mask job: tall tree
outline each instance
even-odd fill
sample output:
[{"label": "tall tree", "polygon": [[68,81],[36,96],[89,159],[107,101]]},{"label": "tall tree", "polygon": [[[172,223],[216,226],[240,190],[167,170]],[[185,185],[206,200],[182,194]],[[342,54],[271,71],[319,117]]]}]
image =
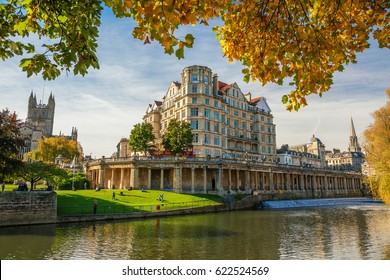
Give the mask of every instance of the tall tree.
[{"label": "tall tree", "polygon": [[19,152],[19,149],[25,145],[24,140],[20,133],[20,129],[22,124],[21,120],[18,119],[16,113],[12,113],[7,109],[3,109],[0,113],[0,182],[3,182],[5,177],[12,174],[18,168],[22,166],[22,162],[16,158]]},{"label": "tall tree", "polygon": [[193,135],[191,127],[189,123],[183,121],[179,121],[173,118],[169,123],[162,140],[163,145],[165,150],[170,151],[174,155],[182,154],[192,148]]},{"label": "tall tree", "polygon": [[64,169],[60,169],[51,164],[44,163],[42,162],[37,161],[35,162],[30,162],[25,164],[23,168],[19,169],[19,177],[22,178],[28,182],[30,182],[31,187],[30,188],[31,192],[32,191],[35,184],[36,183],[44,179],[48,181],[49,181],[55,176],[64,176],[66,175],[66,171]]},{"label": "tall tree", "polygon": [[59,136],[57,137],[51,137],[43,139],[38,141],[38,148],[30,154],[32,160],[37,161],[42,161],[48,163],[54,163],[55,158],[60,155],[65,159],[69,161],[75,157],[81,160],[82,153],[81,148],[77,141],[68,139],[64,136]]},{"label": "tall tree", "polygon": [[374,191],[378,193],[381,198],[387,203],[390,203],[390,88],[386,92],[389,99],[388,100],[385,106],[374,112],[372,115],[374,119],[374,123],[368,128],[364,132],[365,141],[364,146],[366,153],[366,159],[371,167],[375,170],[377,179],[372,181],[379,185],[374,186]]},{"label": "tall tree", "polygon": [[[364,1],[344,0],[319,0],[315,1],[301,0],[271,0],[267,1],[251,0],[236,1],[228,0],[196,0],[178,1],[172,0],[156,1],[118,0],[55,1],[45,0],[9,0],[0,5],[0,57],[5,60],[15,55],[31,55],[21,60],[20,67],[30,76],[35,73],[41,73],[45,79],[54,79],[64,71],[82,75],[86,74],[89,67],[99,68],[98,60],[96,55],[98,31],[103,6],[110,7],[117,17],[130,17],[136,22],[133,32],[134,37],[148,43],[156,40],[168,54],[175,54],[179,59],[184,58],[184,48],[192,48],[195,39],[193,35],[178,36],[174,33],[182,26],[201,24],[207,26],[210,20],[219,18],[223,24],[212,27],[222,47],[223,52],[229,61],[241,61],[244,67],[243,72],[245,81],[258,80],[263,84],[272,83],[282,84],[286,78],[294,88],[288,95],[283,95],[282,100],[289,110],[296,110],[307,104],[305,97],[313,93],[320,95],[328,90],[333,82],[334,72],[343,70],[344,65],[356,62],[356,54],[370,47],[369,38],[372,37],[378,41],[380,47],[390,48],[390,0],[368,0]],[[34,34],[43,39],[41,46],[31,44],[25,38]]]},{"label": "tall tree", "polygon": [[137,151],[141,151],[146,155],[149,150],[154,147],[153,141],[155,140],[155,136],[153,132],[153,126],[149,123],[141,123],[143,124],[138,124],[134,125],[134,126],[130,133],[129,142],[130,149],[134,151],[135,155]]}]

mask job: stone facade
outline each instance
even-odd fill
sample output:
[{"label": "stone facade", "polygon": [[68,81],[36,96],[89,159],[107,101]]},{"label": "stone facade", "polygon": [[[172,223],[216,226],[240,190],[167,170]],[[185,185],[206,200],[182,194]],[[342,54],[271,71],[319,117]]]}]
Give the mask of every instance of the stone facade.
[{"label": "stone facade", "polygon": [[93,185],[101,188],[136,189],[167,189],[182,193],[212,193],[223,195],[230,193],[257,193],[263,195],[269,195],[282,192],[290,193],[302,198],[315,197],[356,196],[361,195],[361,174],[352,172],[344,172],[319,168],[288,166],[278,164],[244,160],[206,159],[169,158],[157,159],[133,157],[124,159],[106,158],[89,162],[87,166],[87,174]]},{"label": "stone facade", "polygon": [[149,105],[143,118],[144,122],[152,123],[156,139],[157,148],[162,151],[162,137],[171,119],[177,119],[190,123],[194,135],[193,146],[193,151],[197,157],[210,157],[272,161],[276,161],[276,144],[275,127],[271,110],[264,97],[252,98],[251,93],[244,94],[235,82],[229,84],[219,81],[217,75],[212,73],[210,68],[203,66],[191,66],[183,69],[181,76],[181,82],[172,82],[162,100]]},{"label": "stone facade", "polygon": [[57,198],[55,192],[39,191],[27,192],[17,191],[15,192],[4,192],[0,193],[0,226],[19,225],[55,223],[57,218]]}]

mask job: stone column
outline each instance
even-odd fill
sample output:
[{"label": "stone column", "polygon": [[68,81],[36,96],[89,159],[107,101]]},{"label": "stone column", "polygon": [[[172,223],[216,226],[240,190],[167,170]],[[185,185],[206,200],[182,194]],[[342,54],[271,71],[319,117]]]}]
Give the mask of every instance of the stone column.
[{"label": "stone column", "polygon": [[149,166],[148,171],[148,178],[147,185],[147,189],[151,189],[151,169]]},{"label": "stone column", "polygon": [[191,193],[195,193],[195,167],[191,167]]},{"label": "stone column", "polygon": [[124,174],[124,169],[123,166],[120,170],[120,181],[119,188],[122,189],[123,189],[123,184],[124,186],[123,182]]},{"label": "stone column", "polygon": [[111,186],[109,186],[112,190],[115,186],[115,170],[113,167],[111,170]]},{"label": "stone column", "polygon": [[231,168],[229,168],[228,171],[228,182],[229,186],[227,187],[229,187],[229,191],[232,191],[232,179],[231,172]]},{"label": "stone column", "polygon": [[222,166],[218,166],[218,177],[216,181],[216,188],[218,191],[222,191],[223,189],[222,183],[223,181],[223,171]]},{"label": "stone column", "polygon": [[251,188],[250,182],[251,184],[250,175],[250,170],[246,170],[246,179],[245,190],[250,190]]},{"label": "stone column", "polygon": [[236,169],[236,181],[238,191],[240,188],[240,179],[239,175],[240,171],[239,169]]},{"label": "stone column", "polygon": [[270,191],[273,191],[274,189],[273,177],[273,173],[271,169],[269,169],[269,187]]},{"label": "stone column", "polygon": [[203,187],[204,193],[207,193],[207,168],[208,167],[204,166],[203,173]]},{"label": "stone column", "polygon": [[137,167],[133,167],[131,170],[131,178],[130,183],[133,188],[138,188],[138,184],[139,168]]},{"label": "stone column", "polygon": [[164,170],[165,169],[161,168],[160,173],[160,189],[163,190],[164,188]]}]

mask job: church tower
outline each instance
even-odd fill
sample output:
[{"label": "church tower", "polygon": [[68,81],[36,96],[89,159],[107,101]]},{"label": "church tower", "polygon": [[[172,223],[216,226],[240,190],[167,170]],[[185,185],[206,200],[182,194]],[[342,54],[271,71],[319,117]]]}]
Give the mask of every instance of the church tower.
[{"label": "church tower", "polygon": [[361,152],[361,148],[358,142],[358,138],[357,138],[353,121],[352,116],[351,119],[350,136],[348,151],[351,152]]},{"label": "church tower", "polygon": [[48,137],[52,136],[53,132],[54,117],[55,109],[55,101],[54,97],[51,92],[48,100],[48,104],[43,104],[41,100],[38,104],[37,102],[36,95],[31,92],[29,99],[28,105],[28,109],[26,122],[31,125],[37,130],[44,132],[45,136]]}]

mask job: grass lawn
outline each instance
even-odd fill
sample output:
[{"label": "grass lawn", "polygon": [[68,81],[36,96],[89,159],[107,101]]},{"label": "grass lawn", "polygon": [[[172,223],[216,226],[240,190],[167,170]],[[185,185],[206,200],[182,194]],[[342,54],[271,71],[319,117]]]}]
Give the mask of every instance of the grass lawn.
[{"label": "grass lawn", "polygon": [[[215,205],[222,203],[222,199],[218,196],[214,195],[200,195],[180,194],[158,190],[148,190],[144,191],[138,190],[108,190],[104,189],[99,191],[89,190],[65,191],[56,191],[57,195],[57,207],[59,215],[86,214],[91,214],[93,211],[93,204],[95,200],[99,204],[97,214],[112,213],[125,213],[145,211],[156,211],[177,209],[184,208],[191,208],[204,206]],[[163,194],[165,199],[161,202],[158,197]],[[114,200],[112,197],[114,191],[116,195]],[[119,194],[123,191],[123,195]]]}]

